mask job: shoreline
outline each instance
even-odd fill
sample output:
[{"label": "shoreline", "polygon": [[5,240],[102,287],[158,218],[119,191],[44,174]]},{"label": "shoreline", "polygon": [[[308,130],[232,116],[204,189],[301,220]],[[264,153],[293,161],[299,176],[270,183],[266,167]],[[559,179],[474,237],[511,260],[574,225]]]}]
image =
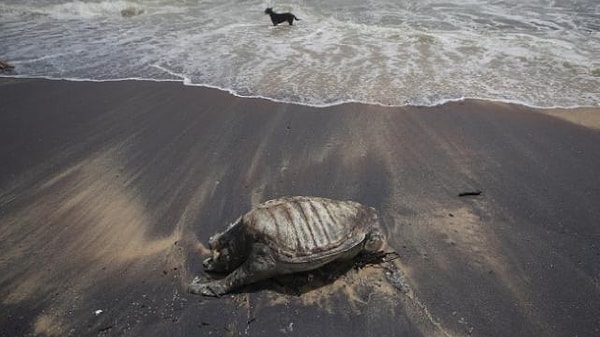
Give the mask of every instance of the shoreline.
[{"label": "shoreline", "polygon": [[479,102],[497,104],[515,105],[536,110],[543,113],[569,121],[576,124],[597,129],[600,129],[600,117],[598,111],[600,111],[600,106],[583,106],[563,107],[559,106],[543,107],[527,104],[522,102],[507,100],[500,100],[481,98],[462,98],[448,99],[441,102],[429,105],[387,105],[382,103],[357,101],[351,100],[325,104],[312,104],[288,101],[257,95],[243,95],[238,93],[231,89],[205,84],[197,84],[187,83],[186,79],[161,80],[129,78],[127,79],[103,80],[83,79],[72,79],[45,77],[25,76],[16,75],[14,76],[0,75],[0,79],[5,80],[15,79],[16,80],[39,80],[100,83],[114,83],[131,81],[136,82],[167,83],[177,83],[185,87],[215,89],[227,93],[238,98],[266,100],[276,103],[297,105],[313,108],[329,108],[341,105],[350,104],[359,104],[376,106],[386,108],[433,108],[453,103],[474,101]]},{"label": "shoreline", "polygon": [[[469,334],[475,336],[593,335],[600,330],[600,293],[597,280],[600,275],[600,246],[597,242],[600,192],[600,132],[523,106],[482,101],[460,101],[433,107],[385,107],[361,104],[349,104],[320,108],[237,97],[216,89],[191,87],[176,83],[138,81],[84,82],[0,78],[0,312],[0,335],[93,336],[101,335],[172,336],[245,334],[260,336],[291,332],[311,336],[436,336]],[[260,202],[289,195],[310,195],[357,201],[377,209],[384,226],[388,248],[399,253],[395,264],[409,290],[402,292],[389,281],[380,265],[338,272],[328,269],[253,285],[217,299],[189,295],[186,284],[202,273],[200,248],[215,233]],[[482,195],[459,197],[461,192],[480,190]]]}]

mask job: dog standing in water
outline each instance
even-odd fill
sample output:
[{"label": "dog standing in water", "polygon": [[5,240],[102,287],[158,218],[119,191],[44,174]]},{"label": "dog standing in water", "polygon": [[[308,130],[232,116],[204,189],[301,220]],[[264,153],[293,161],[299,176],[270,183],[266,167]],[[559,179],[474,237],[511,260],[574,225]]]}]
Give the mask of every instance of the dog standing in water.
[{"label": "dog standing in water", "polygon": [[291,13],[276,13],[271,9],[273,8],[268,8],[265,10],[265,14],[269,14],[272,22],[274,26],[278,25],[278,24],[286,21],[290,24],[288,25],[293,25],[293,21],[294,19],[298,21],[301,20]]}]

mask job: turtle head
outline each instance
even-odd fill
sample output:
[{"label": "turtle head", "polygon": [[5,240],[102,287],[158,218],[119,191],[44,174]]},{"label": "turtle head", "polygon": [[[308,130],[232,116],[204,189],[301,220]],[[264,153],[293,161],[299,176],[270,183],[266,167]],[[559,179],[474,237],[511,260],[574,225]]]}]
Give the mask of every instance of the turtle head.
[{"label": "turtle head", "polygon": [[207,258],[203,261],[203,265],[206,271],[213,272],[227,272],[231,270],[230,264],[232,260],[232,256],[234,252],[231,246],[228,241],[223,239],[221,235],[210,237],[209,242],[209,247],[211,252],[211,256]]},{"label": "turtle head", "polygon": [[246,258],[248,253],[248,243],[242,223],[241,217],[230,225],[227,230],[210,237],[208,243],[211,255],[203,261],[203,265],[206,271],[218,273],[229,273],[239,266]]}]

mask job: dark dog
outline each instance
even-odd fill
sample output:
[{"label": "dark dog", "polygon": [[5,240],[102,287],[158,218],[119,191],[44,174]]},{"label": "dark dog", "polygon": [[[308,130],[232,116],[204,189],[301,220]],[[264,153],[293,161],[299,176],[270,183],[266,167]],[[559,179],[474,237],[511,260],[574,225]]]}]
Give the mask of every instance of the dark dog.
[{"label": "dark dog", "polygon": [[291,13],[276,13],[271,9],[273,8],[268,8],[265,10],[265,14],[269,14],[272,22],[275,26],[281,23],[286,21],[290,24],[288,25],[293,25],[293,21],[294,19],[298,21],[301,20]]}]

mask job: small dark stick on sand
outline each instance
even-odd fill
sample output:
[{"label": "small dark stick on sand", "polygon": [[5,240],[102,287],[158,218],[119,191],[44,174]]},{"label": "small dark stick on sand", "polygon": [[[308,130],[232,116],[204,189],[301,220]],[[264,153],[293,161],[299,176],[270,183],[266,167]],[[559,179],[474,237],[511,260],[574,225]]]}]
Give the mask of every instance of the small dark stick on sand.
[{"label": "small dark stick on sand", "polygon": [[481,194],[483,192],[478,190],[476,191],[472,191],[462,192],[458,194],[459,197],[470,196],[477,196]]}]

